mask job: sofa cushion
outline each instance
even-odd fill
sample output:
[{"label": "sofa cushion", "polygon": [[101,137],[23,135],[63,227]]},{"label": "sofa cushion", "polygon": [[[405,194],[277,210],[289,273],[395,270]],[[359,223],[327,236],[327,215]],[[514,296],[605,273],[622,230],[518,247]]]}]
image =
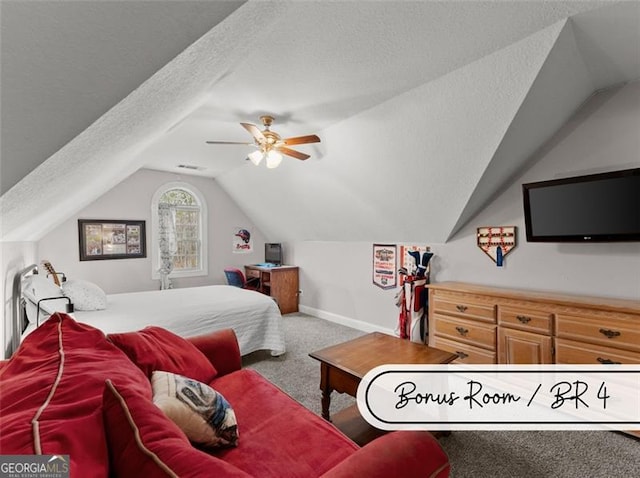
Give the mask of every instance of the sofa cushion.
[{"label": "sofa cushion", "polygon": [[127,386],[121,386],[114,382],[106,381],[103,399],[103,412],[109,449],[109,456],[113,476],[142,476],[147,477],[166,476],[192,478],[207,476],[234,477],[245,478],[249,475],[217,458],[198,450],[191,445],[183,432],[156,407],[149,399]]},{"label": "sofa cushion", "polygon": [[222,395],[208,385],[180,375],[161,371],[154,371],[152,377],[153,402],[158,407],[182,430],[192,442],[208,447],[237,446],[238,437],[236,418],[232,408]]},{"label": "sofa cushion", "polygon": [[185,339],[161,327],[150,326],[136,332],[109,334],[108,338],[130,358],[150,379],[154,370],[159,370],[186,375],[190,378],[201,382],[208,383],[217,375],[216,369],[201,351],[194,345]]},{"label": "sofa cushion", "polygon": [[56,313],[40,327],[26,337],[14,355],[0,371],[0,386],[2,397],[0,404],[0,454],[54,454],[69,455],[71,462],[71,476],[104,477],[108,475],[108,456],[101,412],[102,395],[105,379],[112,378],[128,385],[142,395],[151,398],[151,386],[142,372],[118,349],[108,342],[101,331],[77,322],[65,314]]},{"label": "sofa cushion", "polygon": [[321,475],[357,451],[359,447],[340,432],[331,424],[305,408],[255,371],[248,369],[244,369],[216,378],[210,385],[219,390],[233,406],[243,435],[238,447],[218,450],[216,455],[253,476],[267,477],[309,478]]}]

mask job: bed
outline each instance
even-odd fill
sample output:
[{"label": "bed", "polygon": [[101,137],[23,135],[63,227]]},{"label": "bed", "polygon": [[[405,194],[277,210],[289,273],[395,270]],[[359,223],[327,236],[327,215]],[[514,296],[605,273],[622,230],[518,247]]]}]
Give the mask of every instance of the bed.
[{"label": "bed", "polygon": [[[225,328],[232,328],[236,334],[242,356],[258,350],[270,350],[273,356],[285,353],[285,345],[281,314],[276,303],[269,297],[258,292],[225,285],[208,286],[105,295],[106,308],[99,310],[74,310],[71,315],[78,321],[96,327],[106,334],[135,331],[150,325],[160,326],[184,337],[194,336]],[[36,302],[40,297],[49,296],[55,289],[40,290],[40,294],[33,294],[33,288],[26,285],[33,283],[33,277],[37,272],[37,266],[32,265],[20,272],[14,286],[14,297],[20,297],[20,306],[13,308],[19,312],[13,323],[21,340],[39,325],[52,312],[65,310],[63,306],[70,301],[66,297],[51,301],[41,301],[39,309]],[[44,278],[42,274],[36,279],[42,283]],[[16,282],[20,285],[17,291]]]}]

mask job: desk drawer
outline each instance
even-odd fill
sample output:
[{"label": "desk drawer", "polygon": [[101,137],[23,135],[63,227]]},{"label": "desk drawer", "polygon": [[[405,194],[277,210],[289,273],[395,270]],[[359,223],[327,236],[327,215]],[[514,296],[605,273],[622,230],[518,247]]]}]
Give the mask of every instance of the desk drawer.
[{"label": "desk drawer", "polygon": [[245,274],[247,277],[248,278],[259,278],[260,276],[260,271],[256,269],[245,269]]},{"label": "desk drawer", "polygon": [[457,341],[492,350],[496,349],[496,327],[474,321],[452,318],[436,314],[434,315],[435,323],[435,335],[445,337]]}]

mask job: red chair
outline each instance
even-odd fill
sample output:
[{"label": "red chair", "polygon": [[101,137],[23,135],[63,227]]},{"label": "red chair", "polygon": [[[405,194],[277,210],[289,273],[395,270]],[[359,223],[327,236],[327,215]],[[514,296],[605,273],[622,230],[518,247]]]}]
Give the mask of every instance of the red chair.
[{"label": "red chair", "polygon": [[257,277],[251,278],[248,280],[245,279],[245,275],[243,273],[240,269],[228,267],[224,269],[224,271],[227,281],[228,285],[238,287],[245,289],[254,290],[258,290],[260,285],[260,279]]}]

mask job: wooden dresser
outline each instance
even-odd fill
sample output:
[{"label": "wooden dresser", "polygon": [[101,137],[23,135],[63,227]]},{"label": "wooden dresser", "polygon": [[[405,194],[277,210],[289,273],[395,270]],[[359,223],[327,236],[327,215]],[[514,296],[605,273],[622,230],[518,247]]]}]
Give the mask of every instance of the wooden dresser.
[{"label": "wooden dresser", "polygon": [[[640,364],[640,301],[582,296],[492,287],[456,282],[429,284],[429,345],[458,355],[457,363],[538,364]],[[640,431],[628,432],[640,438]]]},{"label": "wooden dresser", "polygon": [[598,364],[619,363],[640,364],[640,301],[604,298],[502,288],[455,282],[429,284],[429,345],[456,353],[460,357],[456,362],[475,363],[524,364],[529,363]]}]

